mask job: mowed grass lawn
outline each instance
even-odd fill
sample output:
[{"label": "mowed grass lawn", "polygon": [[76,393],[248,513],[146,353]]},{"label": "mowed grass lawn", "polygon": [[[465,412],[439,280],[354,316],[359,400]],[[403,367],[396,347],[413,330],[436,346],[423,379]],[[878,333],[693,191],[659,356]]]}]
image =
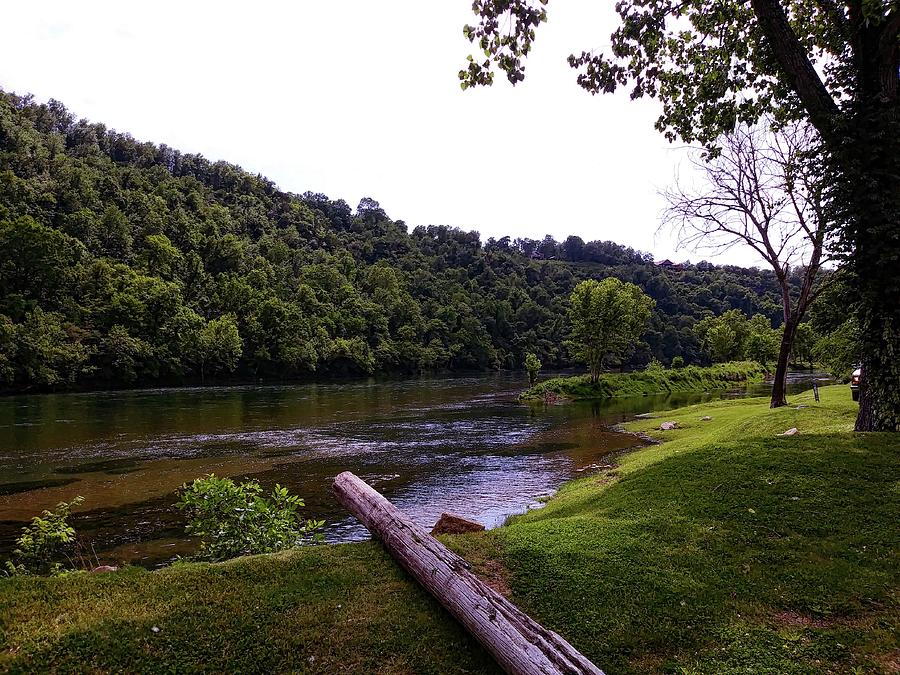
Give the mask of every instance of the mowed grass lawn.
[{"label": "mowed grass lawn", "polygon": [[[763,399],[724,401],[682,409],[628,425],[634,431],[649,431],[666,442],[622,457],[618,469],[569,483],[545,506],[493,532],[447,539],[481,571],[508,588],[514,600],[544,624],[560,632],[607,672],[737,673],[900,672],[900,442],[896,435],[851,433],[855,409],[846,387],[829,387],[817,405],[809,392],[791,400],[810,407],[769,410]],[[273,671],[420,673],[495,672],[495,666],[482,650],[373,543],[320,547],[272,556],[245,558],[221,565],[189,564],[151,573],[136,569],[105,575],[76,574],[54,579],[0,580],[0,669],[16,671]],[[676,431],[651,432],[662,420],[679,421]],[[798,436],[776,437],[791,426],[800,429]]]}]

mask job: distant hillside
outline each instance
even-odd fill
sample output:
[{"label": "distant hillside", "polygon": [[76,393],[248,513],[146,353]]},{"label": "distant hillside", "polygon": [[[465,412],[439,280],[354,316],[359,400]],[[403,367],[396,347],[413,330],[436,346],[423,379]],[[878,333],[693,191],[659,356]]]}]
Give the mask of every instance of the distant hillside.
[{"label": "distant hillside", "polygon": [[657,267],[649,255],[607,241],[491,239],[482,244],[477,233],[443,226],[416,227],[409,233],[404,221],[390,219],[374,200],[363,199],[354,212],[345,202],[309,192],[299,195],[279,191],[271,181],[232,165],[137,140],[74,116],[55,100],[46,105],[0,90],[0,386],[16,389],[102,386],[231,378],[306,378],[339,375],[521,367],[525,352],[535,351],[549,369],[571,365],[565,346],[567,296],[579,279],[615,276],[638,284],[658,302],[650,332],[630,357],[630,366],[681,355],[690,364],[704,360],[691,326],[701,317],[734,308],[780,320],[777,290],[771,272],[702,263],[679,269]]}]

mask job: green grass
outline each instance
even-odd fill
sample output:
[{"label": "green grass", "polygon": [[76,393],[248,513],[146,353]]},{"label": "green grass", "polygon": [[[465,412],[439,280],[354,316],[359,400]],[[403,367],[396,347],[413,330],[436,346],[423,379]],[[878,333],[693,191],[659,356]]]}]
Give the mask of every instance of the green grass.
[{"label": "green grass", "polygon": [[19,578],[0,582],[1,671],[28,672],[272,672],[437,673],[496,672],[496,667],[478,645],[432,599],[400,571],[377,544],[368,543],[318,547],[269,556],[248,557],[221,564],[189,564],[152,572],[134,568],[110,574],[77,574],[53,579]]},{"label": "green grass", "polygon": [[[725,673],[897,672],[900,658],[900,447],[897,435],[850,433],[855,410],[845,386],[824,388],[820,405],[809,394],[792,398],[809,408],[770,410],[763,399],[723,401],[677,410],[629,425],[632,430],[654,433],[667,442],[622,457],[619,469],[568,483],[543,509],[521,516],[500,530],[448,539],[477,569],[511,588],[513,599],[538,620],[561,633],[609,674],[631,672]],[[245,558],[220,565],[192,564],[151,573],[134,569],[112,574],[0,581],[0,670],[28,671],[306,670],[320,672],[453,673],[496,671],[482,650],[373,543],[320,547],[272,556]],[[663,418],[680,422],[674,432],[652,432]],[[775,436],[792,426],[801,430],[796,437]]]},{"label": "green grass", "polygon": [[521,394],[520,401],[543,400],[549,396],[572,400],[591,399],[603,399],[624,396],[650,395],[675,391],[699,391],[727,388],[737,382],[754,382],[763,380],[764,369],[756,362],[733,362],[707,367],[690,366],[677,369],[664,369],[622,373],[602,374],[597,383],[592,383],[588,375],[553,378],[537,384]]},{"label": "green grass", "polygon": [[[791,398],[810,407],[770,410],[763,399],[725,401],[686,408],[628,425],[634,431],[652,432],[663,419],[679,421],[678,431],[654,433],[666,442],[625,457],[613,476],[593,476],[567,484],[544,509],[525,515],[497,533],[511,577],[514,595],[524,608],[567,637],[608,672],[763,673],[853,672],[896,672],[900,652],[900,438],[889,434],[854,435],[850,432],[856,411],[845,386],[822,389],[822,404],[814,404],[811,393]],[[775,436],[793,426],[801,431],[796,437]]]}]

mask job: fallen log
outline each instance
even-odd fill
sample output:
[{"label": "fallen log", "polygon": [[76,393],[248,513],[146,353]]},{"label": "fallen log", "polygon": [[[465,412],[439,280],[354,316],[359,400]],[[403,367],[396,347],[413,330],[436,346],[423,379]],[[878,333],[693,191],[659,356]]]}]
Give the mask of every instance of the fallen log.
[{"label": "fallen log", "polygon": [[343,472],[335,478],[333,488],[340,502],[373,533],[377,535],[393,558],[420,583],[458,620],[480,641],[506,672],[516,675],[585,674],[604,675],[598,668],[555,632],[545,629],[501,595],[479,580],[470,570],[469,564],[419,527],[385,498],[351,472]]}]

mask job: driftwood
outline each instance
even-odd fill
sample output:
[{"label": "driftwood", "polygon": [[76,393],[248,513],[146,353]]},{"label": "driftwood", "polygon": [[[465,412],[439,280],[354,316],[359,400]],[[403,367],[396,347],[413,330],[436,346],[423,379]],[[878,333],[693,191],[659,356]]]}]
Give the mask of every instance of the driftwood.
[{"label": "driftwood", "polygon": [[555,632],[545,629],[501,595],[487,586],[471,572],[469,564],[411,521],[408,517],[362,480],[349,471],[336,476],[333,488],[340,502],[374,534],[378,536],[394,559],[421,584],[482,643],[506,672],[517,675],[581,674],[604,675],[598,668]]}]

